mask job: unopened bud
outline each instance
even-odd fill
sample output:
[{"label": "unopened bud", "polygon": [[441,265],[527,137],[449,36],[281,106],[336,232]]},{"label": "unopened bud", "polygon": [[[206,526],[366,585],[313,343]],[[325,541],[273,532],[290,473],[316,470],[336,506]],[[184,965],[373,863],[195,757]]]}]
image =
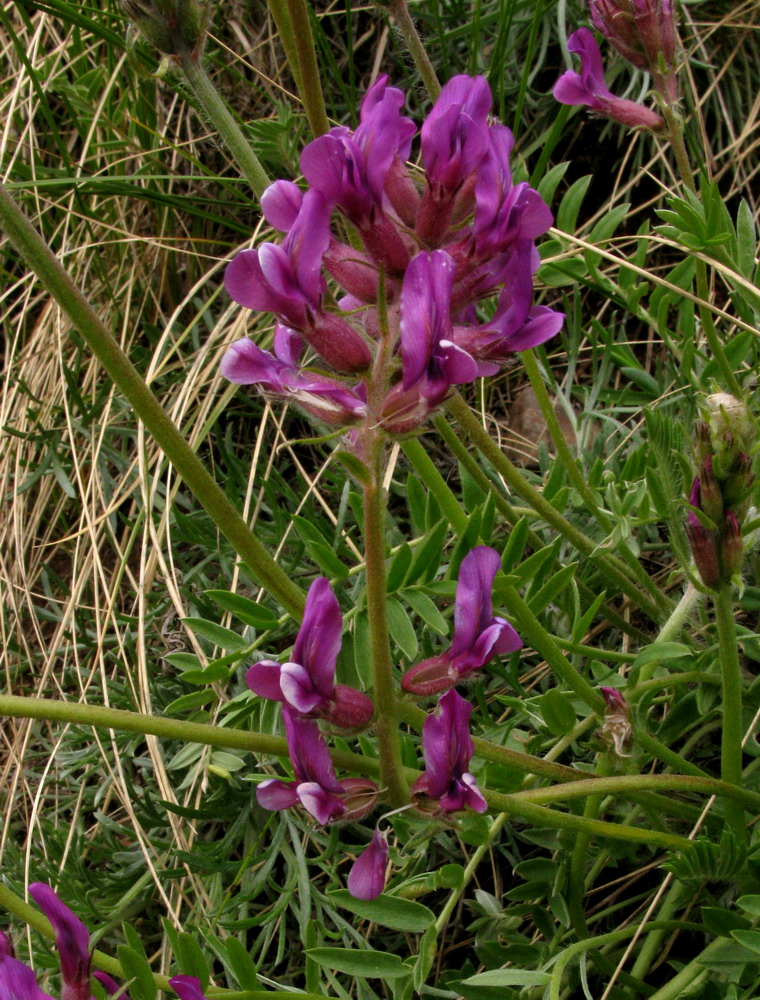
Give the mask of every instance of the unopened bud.
[{"label": "unopened bud", "polygon": [[361,371],[369,367],[372,359],[368,348],[360,334],[344,318],[321,311],[313,315],[313,327],[300,331],[313,349],[330,365],[337,371],[347,373]]},{"label": "unopened bud", "polygon": [[670,103],[675,100],[676,94],[674,70],[677,38],[672,0],[590,0],[589,5],[591,19],[594,25],[631,64],[652,74],[656,87]]},{"label": "unopened bud", "polygon": [[700,523],[696,515],[690,511],[686,530],[693,558],[702,581],[706,587],[713,589],[717,588],[721,581],[721,570],[715,534]]},{"label": "unopened bud", "polygon": [[333,697],[327,712],[323,717],[329,724],[343,730],[357,731],[363,729],[369,724],[374,714],[374,703],[370,697],[357,689],[344,685],[337,684],[335,688]]},{"label": "unopened bud", "polygon": [[716,393],[708,396],[705,401],[704,408],[708,426],[713,455],[714,471],[719,480],[725,479],[734,465],[740,453],[752,454],[754,441],[753,423],[746,405],[742,401],[727,393]]},{"label": "unopened bud", "polygon": [[379,790],[377,785],[369,779],[358,777],[350,777],[340,781],[343,788],[342,800],[346,810],[338,818],[340,824],[351,821],[359,821],[366,817],[375,806],[378,798]]},{"label": "unopened bud", "polygon": [[694,487],[689,501],[695,506],[699,507],[716,526],[720,524],[723,518],[724,502],[721,487],[713,471],[712,464],[712,456],[708,455],[702,467],[699,478],[695,480],[695,484],[699,484],[696,500],[694,498]]},{"label": "unopened bud", "polygon": [[197,58],[202,50],[205,38],[206,11],[202,9],[197,0],[122,0],[122,6],[127,16],[143,36],[161,53],[168,56]]},{"label": "unopened bud", "polygon": [[722,535],[720,555],[722,572],[724,582],[730,582],[732,578],[738,575],[741,570],[743,543],[740,525],[735,515],[730,511],[726,513]]}]

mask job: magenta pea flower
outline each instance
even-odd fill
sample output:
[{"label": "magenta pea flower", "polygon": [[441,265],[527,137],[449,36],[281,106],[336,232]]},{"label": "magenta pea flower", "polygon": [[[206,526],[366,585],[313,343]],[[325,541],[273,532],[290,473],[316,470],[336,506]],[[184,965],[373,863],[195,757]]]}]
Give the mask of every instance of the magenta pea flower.
[{"label": "magenta pea flower", "polygon": [[285,703],[294,713],[311,718],[321,718],[342,729],[357,729],[366,726],[374,713],[373,701],[366,694],[348,686],[334,684],[335,667],[342,640],[342,619],[340,608],[327,579],[320,577],[313,582],[307,595],[303,619],[292,651],[292,660],[283,664],[269,660],[259,661],[246,671],[246,682],[252,691],[262,697]]},{"label": "magenta pea flower", "polygon": [[382,893],[385,887],[389,848],[386,834],[376,827],[372,839],[353,864],[347,880],[347,887],[350,894],[355,898],[361,900],[373,900]]},{"label": "magenta pea flower", "polygon": [[[330,243],[330,206],[318,191],[312,190],[304,195],[297,214],[281,245],[266,242],[254,250],[242,250],[227,266],[224,279],[226,291],[238,303],[249,309],[273,312],[281,322],[304,336],[321,357],[339,371],[356,371],[367,367],[371,359],[368,349],[359,333],[344,318],[325,312],[322,308],[324,281],[321,271],[322,259]],[[269,210],[278,221],[285,222],[291,219],[281,197],[275,196]]]},{"label": "magenta pea flower", "polygon": [[235,384],[256,385],[264,394],[293,403],[315,418],[333,426],[345,426],[360,420],[366,414],[366,403],[358,392],[329,377],[305,372],[296,366],[303,340],[293,331],[278,324],[274,338],[274,354],[260,348],[248,338],[244,338],[231,345],[221,362],[221,374]]},{"label": "magenta pea flower", "polygon": [[[7,952],[0,951],[0,1000],[53,1000],[53,998],[39,987],[33,970],[13,956],[8,948]],[[1,939],[6,935],[0,934]]]},{"label": "magenta pea flower", "polygon": [[486,546],[475,547],[462,561],[456,588],[453,641],[449,649],[414,666],[401,679],[402,688],[413,695],[426,696],[446,691],[484,666],[495,656],[513,652],[521,648],[522,641],[516,631],[505,619],[494,616],[491,596],[494,578],[500,567],[500,558],[495,550]]},{"label": "magenta pea flower", "polygon": [[189,975],[178,975],[169,979],[169,984],[180,999],[181,1000],[207,1000],[202,988],[200,979]]},{"label": "magenta pea flower", "polygon": [[296,780],[287,782],[277,779],[268,779],[258,785],[256,791],[257,800],[263,808],[274,811],[290,808],[300,803],[319,823],[324,825],[339,819],[346,821],[363,818],[374,806],[378,789],[374,782],[363,778],[349,778],[339,781],[336,777],[328,749],[315,721],[299,716],[284,704],[282,712],[289,752]]},{"label": "magenta pea flower", "polygon": [[592,111],[615,120],[631,128],[642,127],[657,131],[665,127],[663,118],[643,105],[633,101],[616,97],[606,86],[601,53],[592,32],[587,28],[581,27],[570,36],[567,45],[569,51],[578,54],[581,60],[581,72],[567,71],[559,79],[553,89],[555,99],[566,105],[585,105]]},{"label": "magenta pea flower", "polygon": [[90,1000],[90,968],[89,931],[83,922],[63,903],[49,886],[43,883],[34,883],[29,886],[29,893],[49,920],[54,930],[56,946],[59,956],[63,987],[61,1000]]},{"label": "magenta pea flower", "polygon": [[469,808],[478,813],[486,812],[487,803],[481,792],[473,775],[467,770],[474,750],[468,724],[473,706],[452,689],[440,698],[436,712],[428,715],[423,726],[422,743],[426,770],[411,787],[411,794],[420,798],[425,809],[425,800],[437,800],[437,810],[447,814]]}]

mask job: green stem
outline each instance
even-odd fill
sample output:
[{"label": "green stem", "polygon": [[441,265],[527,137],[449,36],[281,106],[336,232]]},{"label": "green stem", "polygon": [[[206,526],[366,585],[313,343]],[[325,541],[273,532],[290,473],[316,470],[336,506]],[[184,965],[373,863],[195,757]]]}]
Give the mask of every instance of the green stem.
[{"label": "green stem", "polygon": [[[591,839],[589,833],[581,833],[576,840],[571,853],[570,860],[568,895],[568,907],[574,931],[580,939],[589,934],[584,910],[586,853]],[[584,818],[597,819],[603,796],[600,794],[588,795],[584,808]],[[609,772],[609,758],[606,752],[597,757],[597,776],[607,776]]]},{"label": "green stem", "polygon": [[387,605],[384,531],[386,503],[381,483],[382,443],[378,440],[375,445],[376,451],[370,462],[370,482],[364,487],[364,526],[367,598],[373,679],[373,693],[377,711],[377,717],[374,726],[378,742],[381,779],[387,790],[388,799],[393,807],[405,805],[409,799],[409,790],[402,771],[397,699],[394,687]]},{"label": "green stem", "polygon": [[566,685],[593,711],[600,715],[604,714],[604,698],[581,675],[564,655],[551,636],[544,628],[515,588],[502,581],[499,585],[499,592],[515,621],[522,636],[546,661],[549,666]]},{"label": "green stem", "polygon": [[570,830],[576,833],[583,832],[598,837],[606,837],[631,843],[641,843],[668,850],[684,851],[691,848],[692,842],[685,838],[664,832],[631,827],[618,823],[589,819],[570,813],[566,813],[517,798],[516,794],[524,795],[525,793],[508,794],[485,791],[483,793],[490,806],[500,812],[505,812],[512,816],[518,816],[536,826]]},{"label": "green stem", "polygon": [[[709,286],[706,263],[694,254],[697,293],[699,301],[698,308],[706,340],[724,379],[725,388],[739,399],[744,397],[743,390],[726,356],[709,307]],[[668,128],[668,135],[682,182],[694,195],[698,195],[693,173],[684,139],[684,127],[680,112],[672,106],[665,103],[661,109]]]},{"label": "green stem", "polygon": [[[584,501],[586,508],[605,531],[609,533],[614,525],[613,519],[598,505],[596,495],[589,485],[584,474],[573,455],[562,431],[533,350],[529,349],[521,353],[521,357],[537,400],[557,455],[572,485]],[[661,598],[661,590],[645,571],[632,552],[624,544],[619,553],[639,584],[657,600]]]},{"label": "green stem", "polygon": [[709,777],[705,771],[687,760],[681,755],[671,749],[641,728],[633,726],[633,743],[650,753],[653,757],[683,773],[697,777]]},{"label": "green stem", "polygon": [[[565,949],[558,957],[553,969],[549,993],[549,1000],[560,1000],[562,979],[568,964],[577,956],[591,950],[596,950],[608,944],[615,944],[633,936],[645,929],[649,930],[659,928],[678,930],[683,928],[683,923],[678,921],[661,921],[657,920],[643,925],[633,925],[577,942]],[[652,995],[651,1000],[665,1000],[659,993]],[[674,998],[682,994],[673,994]]]},{"label": "green stem", "polygon": [[263,167],[219,93],[204,70],[199,57],[187,54],[179,59],[185,78],[206,115],[216,129],[235,160],[241,172],[259,199],[271,181]]},{"label": "green stem", "polygon": [[312,134],[315,138],[329,131],[329,123],[326,111],[320,72],[317,61],[308,5],[306,0],[286,0],[293,40],[295,44],[298,70],[293,74],[298,85],[300,79],[299,95],[303,104]]},{"label": "green stem", "polygon": [[286,0],[266,0],[277,30],[277,36],[283,46],[288,64],[296,86],[297,92],[301,94],[303,87],[303,82],[298,61],[298,53],[295,36]]},{"label": "green stem", "polygon": [[[722,781],[741,787],[743,781],[742,764],[742,679],[731,590],[731,583],[723,583],[715,596],[715,609],[723,684],[721,766]],[[738,802],[729,802],[726,806],[726,818],[740,844],[746,839],[744,810]]]},{"label": "green stem", "polygon": [[294,618],[301,619],[305,600],[303,592],[277,564],[253,534],[242,517],[215,482],[111,334],[106,328],[73,281],[4,188],[0,184],[0,225],[26,264],[37,276],[43,286],[64,311],[130,404],[135,412],[189,488],[257,580]]},{"label": "green stem", "polygon": [[597,561],[610,580],[655,621],[659,620],[671,609],[672,601],[662,593],[657,604],[648,594],[643,594],[631,579],[629,569],[610,553],[600,550],[597,543],[578,530],[568,521],[536,490],[528,483],[488,434],[474,413],[459,394],[454,394],[448,401],[447,406],[469,438],[504,478],[512,490],[520,496],[549,524],[564,536],[580,552]]},{"label": "green stem", "polygon": [[462,896],[467,886],[474,876],[480,863],[487,852],[491,850],[495,837],[508,819],[508,813],[499,813],[490,824],[484,843],[478,846],[465,867],[461,883],[452,892],[440,912],[435,923],[436,932],[440,934],[445,927],[457,903]]},{"label": "green stem", "polygon": [[[693,584],[689,583],[681,599],[672,611],[668,619],[663,625],[659,631],[657,638],[658,643],[674,641],[679,637],[697,605],[704,596]],[[638,682],[645,683],[651,678],[658,665],[658,660],[653,660],[640,667]]]},{"label": "green stem", "polygon": [[[468,472],[483,492],[492,495],[496,508],[513,528],[519,521],[522,515],[509,503],[494,481],[485,474],[476,460],[467,449],[443,414],[434,417],[434,426],[452,453]],[[605,604],[602,604],[598,612],[615,627],[639,641],[648,641],[647,635],[628,622]],[[536,533],[529,529],[527,535],[527,543],[535,552],[543,547],[543,542]],[[589,586],[581,581],[577,581],[581,595],[591,604],[596,596]],[[529,511],[535,517],[535,511]]]},{"label": "green stem", "polygon": [[469,519],[467,514],[458,501],[424,448],[418,438],[410,438],[401,442],[402,449],[406,457],[420,478],[437,501],[442,512],[456,532],[460,534],[464,532],[467,527]]},{"label": "green stem", "polygon": [[393,17],[410,53],[431,101],[435,101],[440,94],[441,86],[434,68],[410,15],[406,0],[390,0],[390,7]]},{"label": "green stem", "polygon": [[[661,944],[665,929],[654,929],[649,932],[642,944],[631,971],[635,977],[642,978],[646,976],[654,960],[662,954]],[[659,910],[659,920],[669,920],[674,912],[677,906],[683,900],[684,887],[680,882],[675,881],[670,887],[664,900]]]}]

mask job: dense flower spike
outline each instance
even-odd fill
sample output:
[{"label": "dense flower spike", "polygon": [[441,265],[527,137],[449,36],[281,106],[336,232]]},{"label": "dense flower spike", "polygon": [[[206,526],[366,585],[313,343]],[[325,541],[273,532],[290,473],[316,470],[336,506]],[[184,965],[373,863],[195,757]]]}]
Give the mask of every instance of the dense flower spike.
[{"label": "dense flower spike", "polygon": [[387,839],[387,835],[377,827],[369,844],[353,864],[347,880],[347,888],[351,895],[360,900],[373,900],[382,893],[385,886],[388,857],[389,852]]},{"label": "dense flower spike", "polygon": [[54,891],[45,883],[34,883],[29,886],[29,893],[48,918],[55,933],[56,948],[59,954],[63,987],[61,1000],[90,1000],[90,971],[89,932],[83,922],[64,904],[60,901]]},{"label": "dense flower spike", "polygon": [[327,747],[316,723],[312,720],[301,717],[285,705],[282,712],[290,756],[295,776],[295,781],[285,782],[279,779],[268,779],[257,786],[256,793],[259,804],[266,809],[276,811],[292,807],[299,803],[322,825],[338,820],[360,819],[373,807],[378,787],[366,778],[349,778],[342,782],[337,779]]},{"label": "dense flower spike", "polygon": [[[510,158],[515,139],[508,128],[489,121],[492,98],[486,78],[460,75],[447,82],[422,126],[420,140],[425,179],[421,187],[406,166],[415,132],[414,124],[402,114],[404,94],[381,76],[364,97],[356,130],[338,126],[306,145],[300,163],[309,186],[305,193],[293,181],[277,180],[262,195],[262,208],[269,225],[285,234],[281,243],[266,243],[238,254],[228,266],[224,282],[231,297],[247,308],[273,312],[290,337],[303,338],[327,364],[342,374],[367,370],[376,341],[402,364],[380,364],[375,370],[383,385],[354,388],[298,366],[297,352],[280,350],[278,334],[273,355],[244,340],[232,345],[223,362],[223,373],[234,382],[259,385],[261,391],[299,405],[309,415],[337,427],[372,420],[390,434],[405,434],[419,427],[455,386],[497,371],[509,354],[541,343],[558,332],[564,317],[544,306],[533,307],[533,276],[539,262],[534,242],[553,224],[550,210],[528,183],[513,184]],[[330,218],[336,208],[352,222],[364,245],[358,249],[330,231]],[[476,304],[483,297],[500,293],[499,305],[489,324],[477,323]],[[346,292],[329,295],[323,271]],[[365,402],[372,397],[372,414]]]},{"label": "dense flower spike", "polygon": [[493,615],[491,595],[494,578],[500,567],[499,554],[491,547],[479,546],[474,549],[462,560],[456,589],[453,642],[448,650],[414,666],[402,677],[402,687],[409,693],[422,696],[436,694],[447,690],[487,664],[494,656],[516,651],[521,648],[522,642],[515,630],[506,620]]},{"label": "dense flower spike", "polygon": [[473,707],[453,689],[440,698],[437,711],[427,717],[423,726],[422,742],[426,771],[412,786],[412,796],[418,796],[424,808],[428,808],[427,800],[437,800],[437,810],[447,814],[469,808],[480,813],[486,811],[487,804],[473,776],[467,769],[474,751],[469,729],[469,720]]},{"label": "dense flower spike", "polygon": [[336,661],[341,647],[342,617],[338,603],[326,578],[319,578],[312,583],[308,593],[302,622],[294,646],[291,661],[281,665],[275,661],[265,660],[252,665],[246,673],[246,682],[251,690],[262,697],[286,703],[296,714],[312,718],[321,718],[342,729],[357,729],[368,725],[374,711],[373,702],[368,696],[356,689],[334,683]]},{"label": "dense flower spike", "polygon": [[613,119],[631,128],[640,127],[658,131],[664,127],[664,119],[640,103],[616,97],[606,86],[600,49],[592,33],[588,28],[581,27],[568,38],[567,46],[569,51],[579,55],[581,62],[581,72],[567,71],[559,79],[553,89],[555,99],[566,105],[584,105],[594,112]]}]

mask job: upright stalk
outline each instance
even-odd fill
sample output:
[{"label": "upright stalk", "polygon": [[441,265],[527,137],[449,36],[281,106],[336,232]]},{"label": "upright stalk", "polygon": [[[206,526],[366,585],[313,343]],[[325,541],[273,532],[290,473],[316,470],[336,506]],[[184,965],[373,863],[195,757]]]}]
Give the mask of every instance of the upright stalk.
[{"label": "upright stalk", "polygon": [[639,607],[647,613],[653,620],[658,621],[672,609],[672,601],[664,594],[660,595],[659,602],[655,602],[651,596],[642,592],[630,578],[630,570],[610,553],[599,550],[597,543],[578,530],[565,518],[536,490],[529,484],[492,439],[460,394],[454,394],[447,403],[448,408],[473,443],[494,466],[507,482],[509,486],[543,518],[581,552],[597,561],[609,579]]},{"label": "upright stalk", "polygon": [[409,13],[408,6],[406,0],[390,0],[390,9],[393,17],[410,53],[431,101],[435,101],[440,93],[441,89],[435,70]]},{"label": "upright stalk", "polygon": [[[709,298],[709,287],[706,263],[694,254],[697,294],[701,301],[698,308],[706,340],[720,370],[727,390],[740,399],[744,396],[742,388],[726,356],[714,323],[712,315],[707,305]],[[675,157],[679,175],[685,187],[694,194],[699,195],[684,138],[683,120],[679,111],[667,102],[663,102],[662,113],[668,127],[668,136]]]},{"label": "upright stalk", "polygon": [[315,138],[326,133],[329,128],[322,87],[322,79],[317,61],[308,7],[306,0],[287,0],[287,6],[298,63],[294,76],[300,88],[299,95],[303,104],[312,134]]},{"label": "upright stalk", "polygon": [[276,563],[211,476],[114,338],[91,307],[82,293],[1,184],[0,185],[0,228],[6,232],[10,242],[47,291],[59,305],[125,397],[156,442],[192,492],[257,580],[293,616],[300,620],[305,600],[303,592]]},{"label": "upright stalk", "polygon": [[193,54],[180,57],[179,61],[186,79],[196,98],[235,160],[238,167],[259,199],[271,181],[263,167],[202,65],[199,57]]},{"label": "upright stalk", "polygon": [[[742,680],[730,583],[722,583],[715,597],[715,609],[723,683],[723,713],[721,759],[721,777],[723,781],[738,787],[742,787]],[[739,802],[727,801],[725,807],[726,818],[740,845],[746,838],[744,810]]]}]

